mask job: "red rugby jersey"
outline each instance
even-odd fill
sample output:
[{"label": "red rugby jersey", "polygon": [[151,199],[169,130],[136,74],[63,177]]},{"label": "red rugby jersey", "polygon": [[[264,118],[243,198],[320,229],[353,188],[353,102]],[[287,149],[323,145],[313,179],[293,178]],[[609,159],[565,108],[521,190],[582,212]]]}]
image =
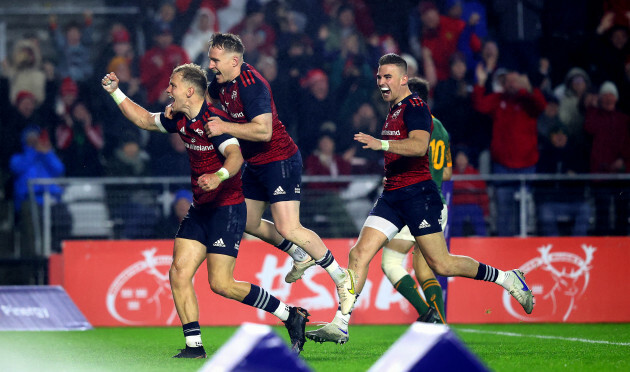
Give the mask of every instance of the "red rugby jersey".
[{"label": "red rugby jersey", "polygon": [[239,139],[244,159],[249,163],[255,165],[265,164],[275,161],[284,160],[295,154],[299,149],[287,132],[283,124],[279,119],[269,84],[260,73],[247,63],[242,63],[241,74],[232,81],[220,84],[214,79],[209,86],[208,91],[212,99],[219,99],[223,108],[230,116],[230,121],[238,123],[248,123],[256,116],[267,113],[272,113],[272,136],[270,142],[256,142]]},{"label": "red rugby jersey", "polygon": [[179,112],[172,120],[166,118],[163,113],[159,116],[160,124],[156,123],[162,132],[178,133],[185,144],[189,158],[191,170],[191,182],[194,201],[195,205],[202,205],[221,206],[238,204],[244,201],[240,173],[222,182],[217,189],[207,192],[203,191],[196,181],[203,174],[216,172],[222,167],[225,159],[221,152],[226,145],[239,143],[235,138],[226,134],[219,136],[208,138],[204,131],[203,125],[213,116],[218,116],[225,120],[230,120],[224,112],[208,105],[204,102],[200,113],[194,118],[190,120],[184,115]]},{"label": "red rugby jersey", "polygon": [[[423,101],[414,93],[392,107],[387,117],[381,133],[383,140],[402,140],[408,138],[408,134],[413,130],[424,130],[431,134],[433,127],[432,118],[427,104]],[[384,164],[386,180],[384,187],[385,190],[392,190],[407,186],[431,179],[429,163],[428,153],[421,157],[408,157],[386,151],[384,154],[385,160]]]}]

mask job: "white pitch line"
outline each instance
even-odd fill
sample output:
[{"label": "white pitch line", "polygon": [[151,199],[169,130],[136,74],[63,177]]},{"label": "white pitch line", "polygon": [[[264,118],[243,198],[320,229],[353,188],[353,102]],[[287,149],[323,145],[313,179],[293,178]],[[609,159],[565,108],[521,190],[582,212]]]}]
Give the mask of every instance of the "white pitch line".
[{"label": "white pitch line", "polygon": [[522,334],[510,332],[492,331],[485,331],[473,329],[462,329],[456,328],[456,331],[471,333],[490,334],[506,336],[517,337],[529,337],[541,339],[553,339],[567,341],[584,342],[582,343],[601,344],[623,346],[630,346],[630,343],[626,342],[616,342],[601,340],[595,340],[579,338],[569,337],[542,335]]}]

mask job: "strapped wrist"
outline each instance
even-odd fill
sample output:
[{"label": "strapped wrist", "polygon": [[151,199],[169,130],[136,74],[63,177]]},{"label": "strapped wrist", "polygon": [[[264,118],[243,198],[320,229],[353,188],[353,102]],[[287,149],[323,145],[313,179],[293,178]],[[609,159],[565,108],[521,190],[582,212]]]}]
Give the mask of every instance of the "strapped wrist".
[{"label": "strapped wrist", "polygon": [[388,151],[389,147],[390,146],[389,141],[385,140],[381,140],[381,149],[384,151]]},{"label": "strapped wrist", "polygon": [[117,88],[115,91],[110,94],[112,98],[113,98],[117,105],[121,105],[120,104],[127,96],[119,89],[121,88]]},{"label": "strapped wrist", "polygon": [[222,167],[216,172],[215,173],[222,182],[230,177],[228,170],[226,168]]}]

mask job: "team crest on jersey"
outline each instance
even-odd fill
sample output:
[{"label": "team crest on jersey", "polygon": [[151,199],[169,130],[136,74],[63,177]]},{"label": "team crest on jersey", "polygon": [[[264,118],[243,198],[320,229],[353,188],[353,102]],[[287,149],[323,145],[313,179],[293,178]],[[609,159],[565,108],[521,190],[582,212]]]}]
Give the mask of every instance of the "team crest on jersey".
[{"label": "team crest on jersey", "polygon": [[238,91],[234,90],[231,95],[231,99],[234,100],[235,100],[237,96],[237,92]]},{"label": "team crest on jersey", "polygon": [[204,133],[202,129],[198,128],[194,129],[194,130],[198,135],[203,137],[204,135]]},{"label": "team crest on jersey", "polygon": [[185,127],[183,127],[180,129],[180,133],[182,134],[186,134]]},{"label": "team crest on jersey", "polygon": [[393,113],[392,116],[393,119],[396,119],[400,113],[402,109],[399,109]]}]

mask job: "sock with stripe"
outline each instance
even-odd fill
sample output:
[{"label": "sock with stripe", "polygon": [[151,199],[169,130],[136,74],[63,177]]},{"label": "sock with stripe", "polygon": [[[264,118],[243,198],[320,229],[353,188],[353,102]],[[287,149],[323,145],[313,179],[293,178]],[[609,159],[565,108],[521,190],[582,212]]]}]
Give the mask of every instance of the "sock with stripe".
[{"label": "sock with stripe", "polygon": [[185,324],[182,326],[186,344],[189,347],[203,347],[201,338],[200,327],[198,321],[195,321]]},{"label": "sock with stripe", "polygon": [[326,253],[322,258],[316,260],[316,263],[327,271],[337,286],[338,285],[342,284],[346,277],[346,273],[338,264],[329,249]]},{"label": "sock with stripe", "polygon": [[264,289],[256,285],[252,284],[249,294],[241,301],[245,304],[268,312],[276,316],[283,321],[287,321],[289,314],[289,307],[272,295],[271,295]]},{"label": "sock with stripe", "polygon": [[402,294],[404,298],[408,300],[416,310],[420,316],[425,314],[428,309],[428,305],[425,301],[420,295],[418,291],[416,282],[411,276],[407,274],[397,282],[394,286],[395,289]]},{"label": "sock with stripe", "polygon": [[295,244],[290,241],[284,239],[281,243],[275,246],[277,248],[287,253],[292,257],[294,261],[299,262],[307,261],[310,257],[302,248]]},{"label": "sock with stripe", "polygon": [[422,289],[425,295],[426,301],[431,305],[435,307],[440,313],[443,319],[445,319],[444,305],[442,288],[439,283],[435,278],[426,280],[422,284]]},{"label": "sock with stripe", "polygon": [[479,262],[479,266],[478,271],[474,279],[477,280],[481,280],[485,281],[494,282],[498,284],[503,286],[503,284],[507,276],[505,272],[488,265]]}]

